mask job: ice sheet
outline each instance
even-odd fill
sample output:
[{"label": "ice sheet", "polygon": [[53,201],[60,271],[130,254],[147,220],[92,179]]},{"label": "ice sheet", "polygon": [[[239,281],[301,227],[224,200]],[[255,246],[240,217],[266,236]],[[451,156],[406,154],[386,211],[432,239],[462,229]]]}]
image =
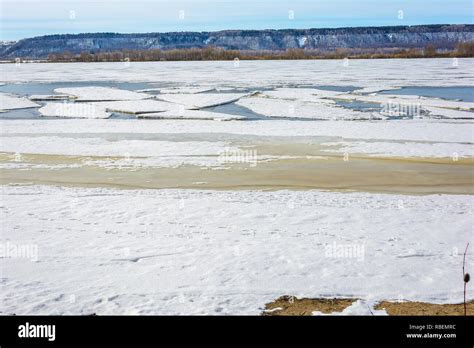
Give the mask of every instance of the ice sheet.
[{"label": "ice sheet", "polygon": [[[422,117],[436,117],[460,119],[468,119],[474,117],[474,103],[444,100],[435,98],[429,98],[411,95],[379,95],[375,94],[369,95],[359,95],[359,93],[375,90],[380,90],[383,88],[379,87],[377,88],[367,88],[356,91],[353,93],[346,93],[314,89],[296,88],[282,88],[271,91],[266,91],[258,95],[265,97],[271,97],[271,99],[264,99],[268,102],[266,103],[259,99],[255,99],[250,101],[246,99],[239,100],[238,104],[248,107],[255,111],[258,109],[261,114],[274,116],[280,114],[286,114],[286,117],[292,117],[285,113],[284,100],[289,105],[299,105],[305,102],[317,103],[320,108],[320,104],[326,104],[330,106],[335,103],[335,100],[352,101],[379,104],[382,108],[381,112],[363,113],[355,118],[364,119],[370,116],[373,119],[383,119],[389,116],[398,116],[403,115],[405,109],[411,116]],[[339,119],[348,118],[348,115],[334,112],[334,117]],[[311,115],[311,112],[306,112],[305,114]],[[280,109],[277,105],[283,105]],[[385,89],[396,89],[395,87]],[[273,98],[278,98],[275,102]],[[313,108],[315,113],[316,106]]]},{"label": "ice sheet", "polygon": [[473,119],[474,117],[474,111],[467,111],[457,110],[446,108],[424,106],[425,109],[430,112],[430,116],[437,116],[442,118],[459,119]]},{"label": "ice sheet", "polygon": [[156,96],[158,99],[174,103],[182,104],[188,109],[199,109],[226,104],[236,101],[246,95],[241,93],[207,93],[203,94],[160,94]]},{"label": "ice sheet", "polygon": [[92,104],[105,108],[109,111],[121,112],[126,113],[134,114],[145,113],[152,113],[164,111],[172,109],[177,108],[176,105],[166,102],[150,99],[144,100],[119,101],[99,102],[93,102]]},{"label": "ice sheet", "polygon": [[250,122],[221,122],[190,120],[122,120],[118,119],[98,120],[10,120],[2,123],[2,135],[24,134],[28,135],[41,134],[76,134],[105,133],[115,134],[119,133],[176,134],[196,134],[205,133],[217,135],[221,133],[236,135],[246,135],[276,137],[338,137],[350,140],[376,140],[401,141],[469,143],[474,143],[474,124],[470,122],[465,122],[445,120],[408,120],[386,121],[316,121],[312,122],[295,120],[257,120]]},{"label": "ice sheet", "polygon": [[401,89],[401,87],[391,86],[393,87],[374,86],[370,87],[366,87],[353,91],[354,94],[373,94],[377,92],[392,90],[397,90]]},{"label": "ice sheet", "polygon": [[19,97],[11,94],[1,93],[0,94],[0,110],[10,110],[30,108],[35,108],[41,106],[23,97]]},{"label": "ice sheet", "polygon": [[214,88],[198,87],[175,87],[177,88],[159,89],[159,90],[161,94],[194,94],[212,91],[214,90]]},{"label": "ice sheet", "polygon": [[[37,247],[36,258],[3,258],[0,312],[7,314],[259,314],[267,303],[281,296],[290,294],[299,297],[350,297],[371,300],[416,300],[440,303],[462,303],[462,283],[459,279],[462,265],[462,253],[472,234],[472,197],[443,195],[415,196],[311,191],[299,192],[282,191],[272,192],[240,191],[146,190],[80,189],[32,186],[2,186],[3,241],[16,245],[32,245]],[[466,258],[468,270],[474,266],[472,258]]]},{"label": "ice sheet", "polygon": [[110,81],[163,83],[179,86],[189,85],[211,87],[230,87],[289,86],[313,84],[341,86],[375,87],[408,86],[465,86],[474,85],[474,60],[469,58],[451,59],[386,59],[350,60],[347,67],[342,60],[241,61],[237,68],[232,61],[161,62],[99,63],[48,63],[45,70],[45,64],[1,64],[0,69],[1,81],[5,83],[18,82],[79,81]]},{"label": "ice sheet", "polygon": [[223,121],[240,120],[244,120],[248,118],[244,116],[232,115],[223,113],[206,111],[200,110],[193,110],[179,109],[177,110],[137,115],[137,117],[147,119],[177,119],[200,120],[210,120]]},{"label": "ice sheet", "polygon": [[454,101],[422,97],[414,95],[391,95],[387,94],[379,95],[366,95],[362,96],[346,94],[340,94],[337,99],[346,100],[355,100],[365,102],[384,104],[393,103],[391,104],[414,105],[418,105],[422,107],[429,107],[453,109],[468,110],[474,109],[474,103],[470,102]]},{"label": "ice sheet", "polygon": [[[240,99],[235,104],[245,107],[258,114],[269,117],[299,118],[303,118],[319,120],[360,120],[383,119],[384,117],[377,113],[373,113],[350,110],[335,106],[334,103],[323,101],[313,98],[313,102],[297,100],[287,100],[272,98],[261,96],[253,96]],[[303,98],[307,100],[308,96]]]},{"label": "ice sheet", "polygon": [[56,95],[33,95],[29,96],[29,99],[35,101],[48,101],[53,100],[51,101],[58,100],[66,100],[71,99],[71,96],[69,95],[60,95],[54,94]]},{"label": "ice sheet", "polygon": [[114,88],[104,87],[90,86],[88,87],[74,87],[58,88],[54,90],[56,93],[68,95],[75,97],[77,101],[106,101],[129,100],[138,100],[145,99],[153,97],[143,93],[139,93],[131,91]]},{"label": "ice sheet", "polygon": [[112,115],[104,108],[100,106],[87,103],[48,103],[42,107],[38,110],[42,116],[49,117],[76,118],[107,118]]},{"label": "ice sheet", "polygon": [[173,167],[184,164],[206,166],[214,166],[221,165],[218,155],[225,150],[230,151],[237,151],[237,147],[231,146],[228,142],[216,141],[164,141],[142,140],[118,140],[112,141],[99,137],[66,137],[58,135],[49,135],[50,136],[27,137],[4,137],[0,143],[0,151],[27,154],[37,154],[83,156],[117,157],[119,158],[104,158],[102,162],[93,162],[102,166],[108,166],[112,167],[120,165],[119,159],[124,159],[128,166],[169,166]]},{"label": "ice sheet", "polygon": [[334,104],[334,101],[330,99],[323,99],[326,98],[335,98],[341,95],[345,95],[349,94],[345,92],[341,92],[312,88],[276,88],[278,89],[267,91],[262,92],[258,95],[274,98],[286,100],[292,100],[312,102]]},{"label": "ice sheet", "polygon": [[345,142],[323,143],[326,146],[337,146],[337,149],[327,150],[322,150],[326,152],[333,152],[353,154],[370,154],[374,156],[391,157],[434,157],[447,158],[474,157],[474,144],[433,143],[415,143],[417,142],[401,143],[370,141],[365,142],[356,141],[352,142]]}]

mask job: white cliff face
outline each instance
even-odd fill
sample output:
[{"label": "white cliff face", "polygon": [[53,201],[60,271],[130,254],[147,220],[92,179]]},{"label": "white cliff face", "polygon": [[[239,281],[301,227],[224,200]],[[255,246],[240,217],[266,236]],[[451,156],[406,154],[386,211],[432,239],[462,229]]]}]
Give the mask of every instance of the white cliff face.
[{"label": "white cliff face", "polygon": [[306,46],[307,41],[307,37],[299,37],[297,38],[299,47],[302,48]]}]

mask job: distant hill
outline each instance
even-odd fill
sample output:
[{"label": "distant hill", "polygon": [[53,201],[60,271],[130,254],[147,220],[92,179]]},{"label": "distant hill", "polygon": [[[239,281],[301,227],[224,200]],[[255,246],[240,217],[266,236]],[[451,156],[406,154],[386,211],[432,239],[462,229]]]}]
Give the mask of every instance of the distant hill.
[{"label": "distant hill", "polygon": [[458,43],[474,42],[474,25],[425,25],[421,26],[363,27],[349,28],[321,29],[249,30],[228,30],[213,32],[179,32],[157,33],[124,34],[112,33],[89,33],[73,35],[50,35],[25,39],[15,42],[1,42],[0,47],[0,59],[24,58],[35,59],[45,59],[51,54],[67,52],[75,54],[86,52],[94,53],[127,50],[140,50],[159,49],[163,50],[189,48],[201,48],[209,46],[235,50],[265,50],[278,51],[297,48],[308,50],[330,51],[343,48],[351,49],[398,48],[420,48],[430,45],[437,49],[453,49]]}]

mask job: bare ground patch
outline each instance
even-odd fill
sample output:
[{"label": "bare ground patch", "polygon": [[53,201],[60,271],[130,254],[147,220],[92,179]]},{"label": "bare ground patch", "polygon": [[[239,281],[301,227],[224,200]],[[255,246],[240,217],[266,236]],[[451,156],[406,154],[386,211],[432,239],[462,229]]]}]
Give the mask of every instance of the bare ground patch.
[{"label": "bare ground patch", "polygon": [[[456,304],[437,304],[421,302],[396,302],[382,301],[373,308],[379,310],[385,309],[388,314],[393,316],[416,315],[435,315],[439,316],[456,315],[464,315],[464,303]],[[467,315],[474,315],[474,301],[467,302]]]},{"label": "bare ground patch", "polygon": [[[353,304],[358,299],[348,298],[335,298],[331,299],[323,298],[318,298],[314,299],[306,298],[299,299],[293,296],[282,296],[274,301],[266,304],[262,316],[310,316],[314,312],[318,311],[327,314],[335,312],[341,312],[345,309]],[[464,315],[464,307],[463,303],[455,304],[437,304],[422,302],[397,302],[383,301],[374,306],[373,310],[385,310],[390,316],[429,315],[441,316],[456,315]],[[474,315],[474,301],[467,302],[467,315]]]},{"label": "bare ground patch", "polygon": [[313,312],[318,311],[325,313],[339,312],[350,306],[356,299],[311,299],[305,298],[299,299],[292,296],[283,296],[265,305],[265,309],[262,315],[267,316],[307,316],[312,315]]}]

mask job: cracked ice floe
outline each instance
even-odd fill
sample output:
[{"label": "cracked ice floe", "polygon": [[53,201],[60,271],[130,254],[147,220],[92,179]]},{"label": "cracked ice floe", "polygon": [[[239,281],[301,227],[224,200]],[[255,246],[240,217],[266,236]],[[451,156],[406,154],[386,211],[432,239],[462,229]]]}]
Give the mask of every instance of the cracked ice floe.
[{"label": "cracked ice floe", "polygon": [[46,101],[65,100],[72,99],[70,95],[32,95],[28,97],[30,100],[39,101]]},{"label": "cracked ice floe", "polygon": [[138,100],[143,99],[152,98],[153,96],[143,93],[139,93],[131,91],[114,88],[104,87],[90,86],[88,87],[76,87],[58,88],[53,91],[56,93],[70,95],[74,97],[77,101],[106,101],[129,100]]},{"label": "cracked ice floe", "polygon": [[141,92],[145,93],[150,92],[154,93],[158,92],[162,94],[195,94],[207,92],[216,90],[212,87],[205,88],[207,87],[196,87],[192,86],[190,87],[185,87],[163,88],[151,88],[136,90],[136,92]]},{"label": "cracked ice floe", "polygon": [[177,119],[200,120],[212,120],[221,121],[240,120],[244,120],[248,118],[244,116],[232,115],[223,113],[206,111],[200,110],[188,110],[182,109],[180,110],[168,111],[156,113],[141,114],[137,115],[138,118],[153,119]]},{"label": "cracked ice floe", "polygon": [[206,93],[204,94],[163,94],[157,95],[158,99],[170,102],[184,105],[186,109],[198,109],[215,106],[231,103],[238,100],[248,94],[238,93]]},{"label": "cracked ice floe", "polygon": [[[443,118],[463,119],[474,118],[474,113],[468,111],[474,109],[474,103],[445,100],[442,99],[422,97],[414,95],[376,95],[378,94],[365,95],[357,94],[362,92],[366,93],[371,91],[382,90],[397,89],[397,87],[389,88],[376,87],[372,88],[365,88],[352,93],[301,88],[282,88],[271,91],[265,91],[258,95],[284,100],[300,102],[310,102],[322,104],[335,104],[335,100],[350,101],[355,101],[378,104],[385,108],[373,118],[386,118],[386,116],[402,115],[406,110],[410,115],[422,117],[426,115]],[[241,99],[237,104],[243,104],[246,99]],[[367,114],[364,114],[363,118],[367,118]]]},{"label": "cracked ice floe", "polygon": [[77,118],[108,118],[111,114],[103,107],[96,105],[85,103],[48,103],[42,107],[38,110],[42,116],[47,117],[54,117]]},{"label": "cracked ice floe", "polygon": [[367,142],[361,141],[341,142],[332,142],[322,143],[323,146],[335,146],[335,149],[323,149],[322,152],[331,152],[355,154],[370,154],[370,156],[389,157],[393,156],[398,157],[434,157],[438,158],[461,157],[474,157],[474,144],[448,143],[432,143],[410,142],[399,143],[395,142],[383,142],[373,141]]},{"label": "cracked ice floe", "polygon": [[34,108],[39,107],[41,106],[23,97],[19,97],[11,94],[1,93],[0,94],[0,110],[12,110],[19,109]]},{"label": "cracked ice floe", "polygon": [[[175,87],[177,88],[157,89],[162,94],[197,94],[212,91],[216,89],[209,87],[208,88],[204,87],[203,87]],[[144,93],[148,90],[143,90]]]},{"label": "cracked ice floe", "polygon": [[397,90],[401,89],[401,87],[393,86],[369,86],[371,87],[366,87],[359,89],[353,91],[354,94],[371,94],[383,91],[393,90]]},{"label": "cracked ice floe", "polygon": [[352,120],[356,119],[360,120],[377,119],[382,119],[383,115],[346,109],[344,108],[335,106],[335,103],[316,99],[312,102],[299,100],[286,100],[264,97],[253,96],[240,99],[236,104],[245,107],[258,114],[269,117],[300,118],[327,120],[333,119],[337,120],[341,119]]},{"label": "cracked ice floe", "polygon": [[326,98],[336,98],[341,95],[347,95],[347,92],[342,92],[309,88],[280,88],[270,91],[265,91],[258,94],[262,96],[267,96],[273,98],[289,100],[294,100],[334,104],[334,101]]},{"label": "cracked ice floe", "polygon": [[462,119],[470,119],[474,118],[474,112],[470,111],[465,111],[445,108],[433,107],[427,106],[422,107],[429,112],[430,116],[437,116],[441,118]]},{"label": "cracked ice floe", "polygon": [[170,110],[177,107],[177,105],[170,103],[156,100],[152,99],[148,99],[144,100],[131,100],[117,101],[95,102],[90,103],[104,108],[110,111],[127,113],[134,114],[154,113],[163,111]]},{"label": "cracked ice floe", "polygon": [[221,92],[238,91],[247,91],[247,88],[243,87],[228,87],[223,86],[219,87],[215,87],[215,89],[217,92]]},{"label": "cracked ice floe", "polygon": [[392,95],[388,94],[384,95],[361,95],[343,94],[339,94],[336,98],[341,100],[366,102],[383,104],[385,105],[389,104],[412,105],[418,105],[423,108],[430,107],[451,109],[468,110],[474,109],[474,103],[470,102],[453,101],[433,98],[429,98],[412,95]]}]

